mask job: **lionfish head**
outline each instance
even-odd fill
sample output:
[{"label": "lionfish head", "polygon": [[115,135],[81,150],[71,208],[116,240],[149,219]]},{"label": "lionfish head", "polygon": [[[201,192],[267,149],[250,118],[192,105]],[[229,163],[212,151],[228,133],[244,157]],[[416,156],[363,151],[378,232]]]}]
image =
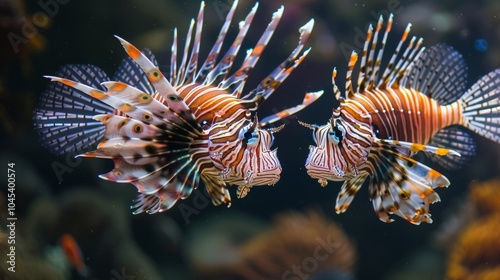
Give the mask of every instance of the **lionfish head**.
[{"label": "lionfish head", "polygon": [[327,181],[343,181],[358,175],[360,168],[365,164],[373,139],[373,135],[371,131],[371,118],[358,116],[354,117],[346,115],[345,112],[340,108],[335,111],[327,124],[321,126],[299,122],[302,125],[313,130],[313,139],[316,144],[309,147],[309,154],[305,165],[309,176],[318,180],[321,185],[326,185]]},{"label": "lionfish head", "polygon": [[274,134],[282,129],[284,124],[276,128],[266,129],[262,129],[259,124],[257,116],[251,121],[246,119],[240,127],[236,138],[232,141],[229,149],[226,148],[230,146],[226,143],[224,152],[218,148],[222,146],[212,142],[208,145],[211,153],[211,158],[216,168],[220,170],[220,179],[230,184],[238,185],[238,197],[244,197],[249,191],[252,186],[273,185],[279,181],[282,169],[277,156],[277,149],[271,149],[274,139]]}]

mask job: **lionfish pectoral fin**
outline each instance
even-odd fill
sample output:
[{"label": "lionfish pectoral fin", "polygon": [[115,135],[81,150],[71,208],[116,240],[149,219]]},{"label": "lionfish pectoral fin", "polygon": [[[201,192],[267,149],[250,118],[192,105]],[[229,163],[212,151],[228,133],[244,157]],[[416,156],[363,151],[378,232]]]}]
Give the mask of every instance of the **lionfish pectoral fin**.
[{"label": "lionfish pectoral fin", "polygon": [[367,162],[366,170],[369,170],[371,177],[369,188],[370,196],[375,212],[382,221],[387,222],[393,221],[388,214],[395,214],[414,224],[419,224],[423,222],[431,223],[429,208],[430,204],[440,201],[439,196],[433,189],[440,187],[447,187],[450,183],[448,179],[438,172],[390,148],[386,148],[375,142]]},{"label": "lionfish pectoral fin", "polygon": [[437,147],[429,145],[425,145],[421,144],[395,140],[381,139],[374,140],[385,148],[393,147],[399,152],[407,156],[412,156],[419,152],[424,152],[440,156],[447,156],[447,155],[456,157],[460,157],[461,155],[460,153],[454,150],[442,147]]},{"label": "lionfish pectoral fin", "polygon": [[[113,80],[122,82],[131,86],[135,87],[144,92],[151,94],[151,95],[155,93],[155,89],[151,83],[148,78],[138,64],[134,62],[132,58],[128,57],[123,60],[121,64],[113,76]],[[143,49],[142,52],[157,68],[158,64],[155,57],[152,52],[148,49]]]},{"label": "lionfish pectoral fin", "polygon": [[187,105],[163,74],[155,64],[144,54],[131,44],[118,36],[115,36],[121,43],[130,58],[140,66],[150,83],[151,83],[163,100],[176,115],[186,121],[191,127],[195,128],[201,132],[201,128],[197,122],[193,114]]},{"label": "lionfish pectoral fin", "polygon": [[286,109],[264,118],[260,121],[260,126],[262,127],[280,120],[292,115],[300,111],[308,106],[314,102],[321,97],[324,92],[325,91],[321,91],[306,93],[306,94],[303,100],[302,104]]},{"label": "lionfish pectoral fin", "polygon": [[[59,155],[71,152],[77,152],[90,149],[101,139],[105,129],[101,124],[92,119],[95,114],[103,114],[112,113],[113,109],[99,100],[86,98],[80,91],[60,82],[56,83],[52,82],[42,94],[33,116],[36,130],[40,136],[40,140],[41,144],[52,152]],[[101,90],[100,83],[109,79],[105,72],[96,66],[90,65],[67,65],[60,68],[54,75],[62,78],[58,78],[51,76],[46,76],[53,81],[57,81],[59,79],[83,83]]]},{"label": "lionfish pectoral fin", "polygon": [[227,203],[229,207],[231,204],[231,197],[229,192],[226,186],[226,183],[220,180],[219,181],[217,176],[211,176],[205,173],[201,173],[201,177],[205,185],[205,188],[212,201],[213,204],[217,206],[223,203]]},{"label": "lionfish pectoral fin", "polygon": [[[169,209],[176,204],[178,200],[183,199],[189,196],[199,183],[199,177],[197,172],[193,170],[186,171],[187,168],[177,168],[173,166],[170,174],[165,174],[162,169],[158,169],[130,182],[135,185],[140,193],[132,208],[135,208],[134,214],[145,212],[152,214],[165,211]],[[111,176],[111,181],[120,182],[115,173],[118,169],[123,174],[127,174],[127,179],[132,172],[131,170],[125,170],[122,165],[120,168],[116,168],[111,172],[105,175]],[[139,165],[138,170],[143,169],[148,167]]]},{"label": "lionfish pectoral fin", "polygon": [[180,194],[176,193],[170,193],[164,189],[155,194],[146,194],[140,193],[136,199],[134,200],[135,204],[130,209],[134,209],[132,213],[135,215],[145,212],[149,214],[153,214],[160,213],[169,209],[181,198]]},{"label": "lionfish pectoral fin", "polygon": [[251,190],[251,186],[249,185],[239,185],[237,191],[237,198],[241,199],[242,198],[246,197],[250,191]]},{"label": "lionfish pectoral fin", "polygon": [[408,73],[404,76],[401,82],[402,86],[415,89],[423,93],[429,97],[437,101],[442,105],[446,105],[458,100],[461,95],[467,90],[467,67],[461,54],[456,51],[451,47],[443,44],[439,44],[426,49],[409,67]]},{"label": "lionfish pectoral fin", "polygon": [[362,173],[357,176],[351,179],[344,182],[339,193],[337,197],[335,209],[336,213],[338,214],[342,213],[346,211],[350,205],[356,194],[363,184],[368,176],[368,173]]},{"label": "lionfish pectoral fin", "polygon": [[450,170],[454,170],[459,169],[466,165],[475,154],[476,144],[471,134],[467,131],[465,131],[457,126],[452,126],[441,130],[437,133],[435,135],[429,144],[435,146],[448,147],[460,153],[460,157],[449,154],[445,155],[431,154],[428,153],[424,154],[433,161]]}]

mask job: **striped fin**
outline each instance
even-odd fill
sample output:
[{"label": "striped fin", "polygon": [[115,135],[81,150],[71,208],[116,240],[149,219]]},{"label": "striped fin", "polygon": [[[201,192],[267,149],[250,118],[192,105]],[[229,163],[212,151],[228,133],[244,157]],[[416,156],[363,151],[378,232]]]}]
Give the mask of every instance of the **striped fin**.
[{"label": "striped fin", "polygon": [[311,104],[321,97],[324,92],[322,91],[317,91],[319,92],[314,92],[306,93],[303,100],[302,104],[286,109],[272,115],[266,117],[262,119],[259,123],[260,127],[262,127],[280,120],[292,115],[298,112]]},{"label": "striped fin", "polygon": [[[148,194],[140,193],[136,199],[134,200],[135,204],[130,209],[135,209],[132,214],[139,214],[145,212],[149,214],[154,214],[163,212],[171,208],[178,200],[183,198],[189,196],[189,193],[185,191],[183,192],[180,187],[179,181],[176,178],[175,184],[171,184],[171,187],[159,189],[155,194]],[[199,176],[195,172],[192,177],[195,181],[191,184],[196,186],[199,182]],[[192,191],[192,187],[186,190]]]},{"label": "striped fin", "polygon": [[205,173],[202,173],[201,176],[205,185],[207,192],[211,198],[214,205],[219,205],[223,203],[228,205],[229,208],[231,205],[231,198],[225,182],[217,179],[219,176],[209,176]]},{"label": "striped fin", "polygon": [[186,66],[188,58],[188,52],[191,41],[192,33],[194,27],[195,21],[196,20],[192,19],[186,36],[185,45],[183,55],[179,69],[177,74],[177,78],[174,84],[172,85],[178,86],[184,84],[186,70]]},{"label": "striped fin", "polygon": [[449,170],[455,170],[461,168],[470,161],[470,160],[475,154],[475,149],[476,145],[474,140],[469,133],[455,126],[453,126],[441,130],[435,134],[429,145],[444,147],[448,147],[460,153],[460,157],[449,155],[440,156],[432,154],[426,154],[426,156],[430,157],[432,161],[436,162],[442,166]]},{"label": "striped fin", "polygon": [[171,48],[171,58],[170,63],[171,61],[170,68],[170,81],[175,84],[175,83],[177,80],[177,28],[175,27],[173,31],[173,40]]},{"label": "striped fin", "polygon": [[[34,112],[34,117],[35,129],[40,136],[41,144],[52,152],[59,155],[71,152],[86,150],[95,145],[102,138],[105,128],[101,123],[94,120],[93,116],[97,114],[105,114],[113,112],[113,108],[98,100],[87,96],[72,88],[60,83],[50,83],[39,99],[39,103]],[[101,82],[108,80],[107,75],[98,67],[91,65],[67,65],[60,68],[56,73],[56,75],[91,85],[96,88],[102,89]]]},{"label": "striped fin", "polygon": [[176,192],[180,198],[185,198],[190,195],[193,189],[197,187],[197,182],[198,172],[191,163],[188,156],[183,156],[167,162],[167,157],[158,157],[157,162],[145,164],[131,164],[121,158],[117,158],[113,159],[115,166],[113,170],[107,173],[99,175],[100,178],[119,183],[131,183],[135,185],[140,193],[149,194],[155,194],[164,188],[169,192]]},{"label": "striped fin", "polygon": [[[408,37],[411,28],[411,24],[409,22],[399,42],[380,79],[380,80],[375,79],[374,82],[378,88],[384,88],[391,87],[395,88],[399,87],[401,79],[408,75],[407,74],[408,69],[426,48],[422,46],[423,38],[416,39],[414,36],[405,48],[402,48]],[[382,61],[381,59],[374,63],[380,65]],[[390,28],[386,28],[386,34],[390,33]],[[381,44],[385,47],[385,41]],[[384,34],[384,41],[386,37]],[[400,53],[404,50],[404,53]]]},{"label": "striped fin", "polygon": [[[216,61],[221,49],[224,40],[231,23],[235,10],[238,4],[238,0],[234,0],[232,5],[227,15],[223,25],[214,44],[205,61],[201,67],[199,72],[197,73],[195,78],[195,82],[200,82],[206,78],[208,73],[214,68]],[[174,29],[174,44],[172,48],[172,61],[175,61],[175,58],[176,48],[174,53],[174,45],[176,47],[176,29]]]},{"label": "striped fin", "polygon": [[196,127],[190,126],[190,123],[183,119],[178,117],[175,113],[171,111],[171,108],[166,106],[155,99],[150,95],[133,87],[120,82],[114,82],[110,81],[102,84],[109,89],[103,101],[109,104],[115,108],[138,120],[148,123],[159,125],[175,125],[193,137],[197,135],[198,124]]},{"label": "striped fin", "polygon": [[202,1],[200,5],[200,8],[196,22],[195,36],[192,49],[191,54],[184,77],[182,77],[182,82],[179,84],[184,84],[193,82],[195,74],[197,70],[198,60],[200,47],[201,37],[203,25],[203,18],[205,3]]},{"label": "striped fin", "polygon": [[460,157],[461,155],[456,151],[447,148],[441,147],[437,147],[429,145],[425,145],[417,143],[412,143],[403,141],[383,139],[376,139],[375,142],[379,143],[388,147],[392,147],[398,150],[398,152],[409,156],[412,156],[421,151],[431,153],[440,156],[445,156],[447,155]]},{"label": "striped fin", "polygon": [[447,178],[438,172],[422,164],[383,145],[374,143],[367,164],[367,169],[370,170],[371,178],[369,186],[370,198],[373,204],[374,209],[380,219],[385,222],[393,222],[388,214],[395,214],[405,219],[414,224],[419,224],[422,222],[433,223],[430,217],[429,208],[430,204],[439,201],[439,196],[433,189],[440,187],[446,187],[450,184]]},{"label": "striped fin", "polygon": [[[188,196],[192,189],[193,188],[188,188],[183,190],[181,186],[182,186],[176,178],[174,183],[170,185],[170,187],[160,189],[154,194],[148,194],[140,193],[136,199],[134,200],[135,204],[130,209],[135,209],[132,214],[139,214],[145,212],[149,214],[154,214],[163,212],[171,208],[178,200]],[[191,185],[197,186],[199,183],[199,177],[196,170],[191,177],[194,180]]]},{"label": "striped fin", "polygon": [[[258,7],[258,3],[256,3],[250,12],[247,16],[244,21],[239,23],[240,30],[235,39],[231,45],[229,49],[224,56],[214,68],[208,73],[206,78],[203,84],[208,85],[218,85],[221,81],[225,79],[233,64],[234,60],[238,53],[242,43],[247,33],[252,22]],[[279,10],[273,14],[273,21],[276,17],[280,18],[282,13],[282,8],[279,14]]]},{"label": "striped fin", "polygon": [[[137,107],[132,104],[127,103],[120,100],[109,95],[105,92],[84,84],[70,80],[58,77],[50,76],[45,76],[46,78],[50,78],[52,82],[58,82],[67,86],[73,87],[75,89],[86,94],[90,97],[94,98],[101,101],[110,106],[123,113],[125,113],[140,120],[147,118],[149,122],[151,122],[158,125],[164,122],[150,112],[144,112],[140,109],[136,110]],[[150,100],[153,101],[150,95],[144,92],[144,97],[147,98],[146,103]],[[126,84],[121,83],[118,87],[123,88],[128,87]],[[103,85],[110,82],[103,82],[102,86]],[[167,110],[166,106],[164,110]]]},{"label": "striped fin", "polygon": [[[98,115],[94,118],[101,121],[106,127],[106,132],[97,150],[80,155],[86,157],[112,158],[122,157],[132,164],[145,164],[145,162],[149,163],[154,160],[149,158],[156,156],[171,154],[188,154],[192,139],[175,131],[161,129],[156,126],[147,124],[133,119],[114,115]],[[171,156],[175,158],[179,156]]]},{"label": "striped fin", "polygon": [[341,190],[337,196],[336,205],[335,209],[337,214],[343,213],[347,210],[359,189],[361,188],[367,177],[368,173],[364,172],[349,180],[345,181],[341,188]]},{"label": "striped fin", "polygon": [[425,50],[413,63],[409,68],[408,74],[402,79],[402,86],[415,89],[444,105],[450,104],[458,99],[467,89],[467,67],[461,54],[456,51],[451,47],[443,44],[440,44]]},{"label": "striped fin", "polygon": [[[111,158],[114,162],[114,168],[109,172],[98,176],[103,179],[119,183],[131,183],[135,185],[140,193],[139,198],[134,208],[138,208],[133,214],[144,212],[152,213],[161,212],[170,208],[180,199],[188,197],[199,184],[199,164],[194,160],[190,152],[195,153],[192,139],[184,139],[177,137],[172,137],[168,130],[162,131],[155,127],[132,119],[120,127],[121,120],[126,119],[119,116],[111,116],[106,123],[107,130],[111,130],[107,136],[115,138],[105,138],[100,144],[97,150],[80,156],[91,157]],[[116,130],[125,130],[142,124],[143,129],[136,138],[128,138],[125,133]],[[198,152],[204,152],[202,147]],[[162,135],[157,136],[160,131]]]},{"label": "striped fin", "polygon": [[[139,66],[129,57],[123,59],[121,64],[115,73],[112,80],[122,82],[131,86],[135,87],[144,92],[151,94],[155,94],[155,89],[149,81],[147,77]],[[158,68],[158,64],[155,57],[149,49],[145,49],[142,51],[146,57]]]},{"label": "striped fin", "polygon": [[314,25],[314,20],[312,19],[299,29],[300,36],[298,45],[292,52],[286,60],[284,61],[277,67],[265,78],[260,82],[258,86],[246,95],[241,98],[244,100],[250,100],[257,103],[255,109],[272,94],[277,87],[288,77],[303,60],[309,52],[310,48],[307,49],[298,57],[311,33]]},{"label": "striped fin", "polygon": [[194,116],[189,108],[169,82],[157,67],[141,52],[134,46],[117,36],[115,36],[121,43],[127,53],[142,69],[160,96],[164,99],[171,111],[172,111],[180,118],[186,121],[191,127],[195,127],[199,132],[201,130]]},{"label": "striped fin", "polygon": [[460,99],[463,107],[463,115],[465,119],[465,126],[482,136],[483,136],[500,144],[500,69],[497,69],[480,78]]},{"label": "striped fin", "polygon": [[[144,92],[120,82],[103,82],[110,91],[106,92],[72,81],[56,77],[49,77],[54,81],[70,86],[110,105],[134,119],[119,116],[107,115],[99,115],[94,118],[106,124],[106,132],[97,150],[80,155],[86,157],[112,158],[116,167],[110,172],[99,176],[103,179],[123,183],[133,183],[141,193],[157,195],[159,202],[150,207],[159,207],[150,211],[162,211],[171,207],[178,199],[187,197],[198,184],[198,163],[192,159],[191,153],[195,153],[196,146],[201,145],[193,145],[194,138],[201,136],[187,126],[184,121],[176,117],[170,109]],[[206,152],[206,145],[203,150],[198,152]]]},{"label": "striped fin", "polygon": [[[353,98],[353,97],[355,93],[354,89],[352,85],[352,73],[356,63],[358,59],[358,55],[354,50],[351,54],[348,65],[348,68],[346,74],[346,82],[345,87],[346,97],[349,99]],[[332,81],[334,81],[333,78]]]},{"label": "striped fin", "polygon": [[[382,15],[380,16],[375,29],[373,33],[373,26],[370,24],[367,31],[367,34],[363,50],[357,84],[357,92],[360,93],[366,90],[372,90],[379,85],[379,72],[388,35],[391,30],[393,22],[393,14],[390,15],[379,47],[379,35],[384,23]],[[401,42],[395,54],[397,54],[403,42]],[[393,66],[389,63],[386,72]],[[395,59],[395,56],[392,57],[392,63]]]}]

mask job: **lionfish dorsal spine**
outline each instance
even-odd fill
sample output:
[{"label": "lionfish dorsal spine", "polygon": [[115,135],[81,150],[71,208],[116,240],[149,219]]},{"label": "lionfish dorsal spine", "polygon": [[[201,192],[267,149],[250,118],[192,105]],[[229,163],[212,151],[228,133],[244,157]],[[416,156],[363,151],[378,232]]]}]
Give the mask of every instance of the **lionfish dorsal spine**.
[{"label": "lionfish dorsal spine", "polygon": [[245,100],[256,102],[256,106],[254,110],[274,92],[275,90],[305,58],[309,52],[310,48],[306,49],[298,59],[297,58],[311,34],[314,24],[314,20],[312,19],[299,29],[300,35],[298,45],[286,59],[267,76],[259,83],[257,87],[241,98]]},{"label": "lionfish dorsal spine", "polygon": [[238,33],[230,47],[221,59],[217,64],[208,74],[204,84],[215,85],[225,80],[241,47],[241,45],[248,31],[256,13],[258,7],[258,3],[256,3],[251,10],[244,20],[239,25],[240,29]]},{"label": "lionfish dorsal spine", "polygon": [[197,18],[196,23],[196,27],[195,36],[192,49],[188,67],[183,81],[181,84],[189,83],[193,82],[195,74],[197,70],[199,53],[200,49],[201,38],[203,26],[204,10],[205,4],[203,0],[200,5],[200,9]]},{"label": "lionfish dorsal spine", "polygon": [[177,80],[177,45],[178,39],[177,32],[177,28],[176,26],[173,30],[173,38],[171,48],[170,70],[170,81],[175,84]]},{"label": "lionfish dorsal spine", "polygon": [[[210,84],[206,78],[208,73],[214,68],[223,43],[233,18],[238,2],[238,0],[235,0],[229,11],[221,28],[217,37],[216,41],[212,47],[206,59],[200,68],[200,70],[196,75],[194,81],[205,84]],[[176,32],[174,40],[176,43]]]},{"label": "lionfish dorsal spine", "polygon": [[176,86],[183,85],[185,80],[186,66],[188,59],[189,49],[191,42],[193,29],[196,22],[194,19],[191,19],[189,27],[187,32],[186,37],[183,53],[181,61],[177,75],[177,78],[174,84]]},{"label": "lionfish dorsal spine", "polygon": [[283,6],[282,6],[273,14],[271,22],[269,23],[256,44],[253,48],[247,51],[247,54],[241,66],[234,74],[227,78],[225,78],[221,85],[222,88],[228,88],[233,87],[229,90],[235,97],[240,98],[241,94],[247,78],[250,72],[255,66],[266,47],[269,41],[272,37],[279,23],[283,13]]}]

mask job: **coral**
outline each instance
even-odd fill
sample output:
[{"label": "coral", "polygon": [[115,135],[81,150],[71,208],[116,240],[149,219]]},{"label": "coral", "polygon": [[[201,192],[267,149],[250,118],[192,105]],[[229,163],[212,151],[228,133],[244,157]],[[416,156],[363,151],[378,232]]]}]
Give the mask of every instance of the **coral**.
[{"label": "coral", "polygon": [[500,179],[496,179],[482,183],[476,183],[471,185],[469,193],[469,198],[477,212],[478,216],[486,216],[492,213],[500,213]]},{"label": "coral", "polygon": [[219,212],[215,215],[209,215],[204,222],[195,222],[189,226],[187,236],[185,242],[185,252],[193,269],[204,279],[225,279],[220,276],[228,271],[242,260],[241,249],[244,244],[260,233],[266,228],[266,224],[260,220],[253,217],[241,213],[224,211]]},{"label": "coral", "polygon": [[192,235],[186,241],[188,248],[187,254],[198,277],[205,279],[230,280],[257,279],[352,279],[357,257],[356,248],[339,226],[325,217],[321,212],[312,210],[304,214],[296,212],[283,213],[276,216],[272,225],[266,228],[263,223],[250,216],[235,213],[218,215],[215,219],[208,218],[202,225],[194,225],[190,228]]},{"label": "coral", "polygon": [[325,218],[320,212],[310,211],[306,214],[294,212],[283,214],[277,217],[274,227],[267,232],[249,242],[243,249],[245,261],[241,263],[239,269],[241,276],[247,279],[280,279],[284,276],[303,273],[305,275],[330,270],[342,271],[348,274],[353,273],[356,260],[356,252],[355,247],[350,241],[339,226]]},{"label": "coral", "polygon": [[477,221],[469,225],[460,235],[450,253],[448,264],[447,279],[500,279],[500,213]]},{"label": "coral", "polygon": [[61,273],[61,261],[58,254],[53,251],[58,247],[57,241],[62,234],[69,234],[75,238],[83,254],[85,264],[89,266],[91,277],[98,279],[109,279],[125,273],[131,277],[154,279],[161,279],[160,275],[155,268],[152,261],[136,244],[130,233],[126,207],[118,204],[89,187],[84,187],[80,189],[71,189],[57,196],[41,196],[33,203],[24,219],[26,226],[20,227],[18,233],[26,236],[27,243],[33,248],[32,255],[45,255],[44,259]]},{"label": "coral", "polygon": [[311,277],[320,277],[317,279],[350,279],[354,271],[357,256],[355,247],[340,227],[326,218],[319,211],[310,211],[306,214],[291,212],[277,216],[273,227],[246,243],[241,250],[241,260],[231,268],[237,279],[303,279]]},{"label": "coral", "polygon": [[470,186],[468,202],[469,207],[468,211],[473,213],[471,220],[458,231],[457,236],[450,244],[452,245],[449,250],[448,262],[446,275],[448,279],[460,280],[473,279],[500,279],[500,180],[497,179],[483,183],[476,183]]}]

